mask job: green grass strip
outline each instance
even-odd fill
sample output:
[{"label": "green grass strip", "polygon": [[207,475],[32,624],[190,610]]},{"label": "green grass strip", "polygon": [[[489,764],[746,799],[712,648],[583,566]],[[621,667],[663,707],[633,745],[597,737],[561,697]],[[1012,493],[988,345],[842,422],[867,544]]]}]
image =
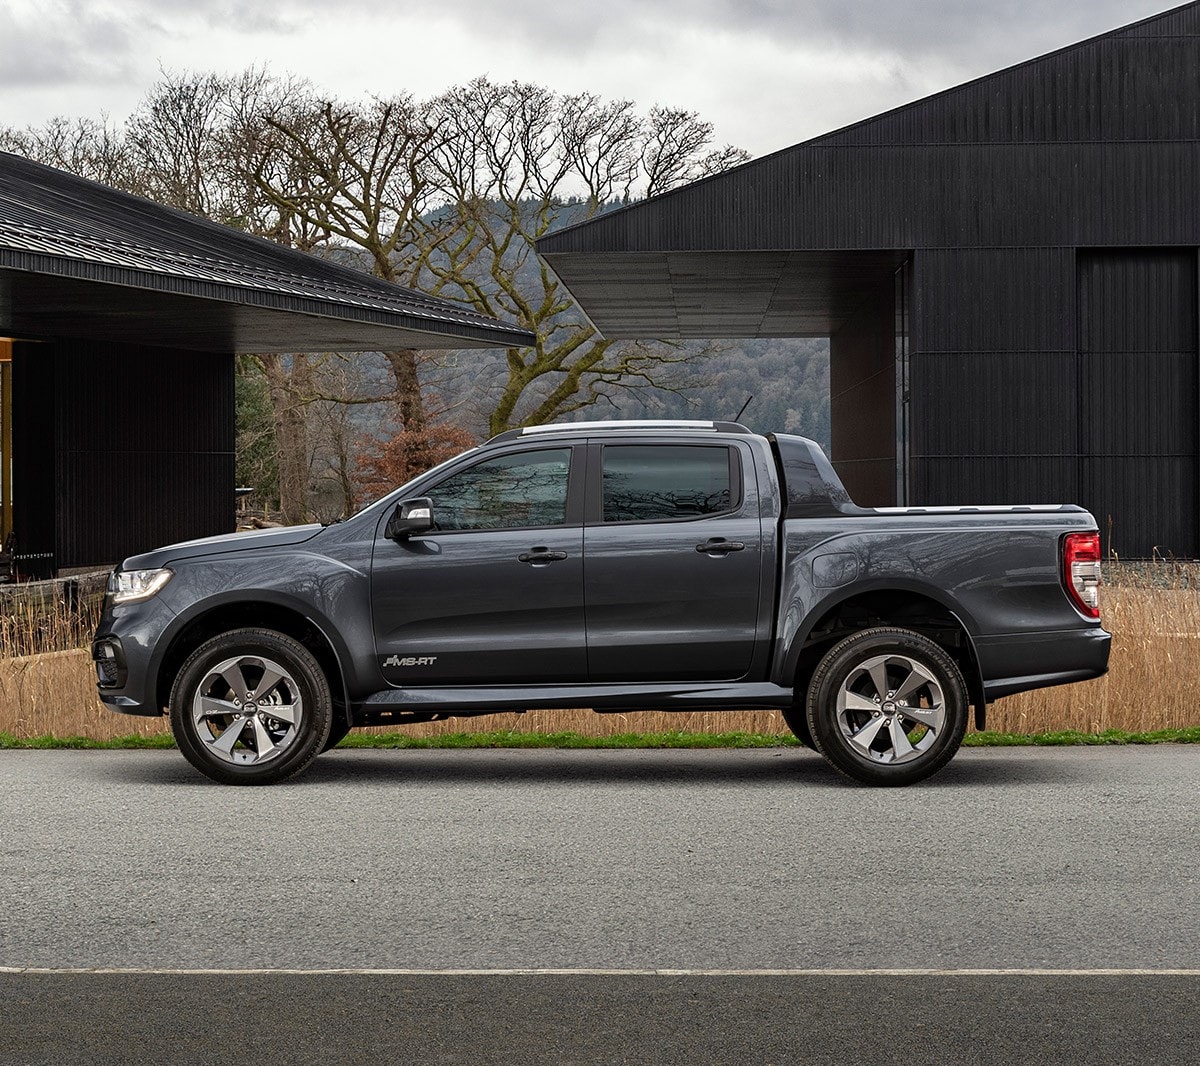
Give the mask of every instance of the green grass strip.
[{"label": "green grass strip", "polygon": [[0,749],[62,749],[83,750],[170,749],[176,746],[170,734],[148,736],[128,735],[108,740],[98,740],[77,736],[59,737],[47,734],[28,738],[17,738],[11,734],[0,731]]},{"label": "green grass strip", "polygon": [[1097,733],[1084,733],[1074,730],[1028,734],[985,732],[968,734],[964,739],[964,746],[991,747],[1016,746],[1081,746],[1177,743],[1200,743],[1200,726],[1181,729],[1170,729],[1136,733],[1113,729]]},{"label": "green grass strip", "polygon": [[[677,731],[588,736],[573,732],[541,733],[500,731],[483,733],[453,733],[421,738],[398,732],[379,734],[352,733],[340,743],[340,748],[407,749],[662,749],[673,748],[696,749],[771,748],[798,746],[798,742],[791,736],[742,732],[708,733]],[[1131,744],[1200,743],[1200,726],[1191,728],[1134,733],[1114,729],[1095,734],[1068,731],[1027,734],[993,732],[969,733],[963,741],[967,747],[1127,745]],[[0,731],[0,749],[54,749],[95,750],[168,749],[176,747],[170,734],[148,736],[132,735],[101,741],[80,737],[58,737],[47,735],[22,739]]]}]

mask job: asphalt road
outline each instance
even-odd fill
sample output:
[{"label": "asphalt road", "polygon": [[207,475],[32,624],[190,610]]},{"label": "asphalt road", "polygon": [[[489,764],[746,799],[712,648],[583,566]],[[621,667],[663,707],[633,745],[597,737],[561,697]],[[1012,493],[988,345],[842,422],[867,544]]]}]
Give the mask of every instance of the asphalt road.
[{"label": "asphalt road", "polygon": [[322,757],[300,781],[265,790],[209,785],[174,752],[0,752],[0,1062],[127,1061],[131,1046],[164,1061],[633,1062],[837,1062],[1200,1061],[1200,747],[965,750],[934,780],[901,791],[853,788],[807,751],[338,751]]}]

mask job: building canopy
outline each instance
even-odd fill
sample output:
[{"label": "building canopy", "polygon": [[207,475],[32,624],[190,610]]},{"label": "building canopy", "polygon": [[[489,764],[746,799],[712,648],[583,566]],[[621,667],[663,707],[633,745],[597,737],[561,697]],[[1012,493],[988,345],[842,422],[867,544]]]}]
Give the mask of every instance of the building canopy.
[{"label": "building canopy", "polygon": [[369,275],[6,153],[0,153],[0,334],[87,338],[198,351],[253,352],[388,350],[403,348],[478,348],[532,345],[532,334],[463,307],[385,282]]}]

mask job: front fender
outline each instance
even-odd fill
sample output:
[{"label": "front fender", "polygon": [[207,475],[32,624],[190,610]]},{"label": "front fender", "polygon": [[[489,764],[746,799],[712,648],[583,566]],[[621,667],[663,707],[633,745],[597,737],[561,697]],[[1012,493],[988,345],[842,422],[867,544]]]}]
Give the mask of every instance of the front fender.
[{"label": "front fender", "polygon": [[217,565],[211,562],[179,566],[176,575],[161,594],[175,615],[161,633],[150,655],[149,672],[156,692],[162,666],[172,657],[181,637],[205,626],[205,620],[216,614],[244,614],[247,624],[254,625],[256,612],[268,626],[271,612],[286,612],[310,623],[327,640],[339,667],[346,697],[351,698],[379,688],[374,656],[374,639],[369,608],[369,577],[364,571],[326,557],[299,552],[290,552],[265,558],[245,560],[223,557]]}]

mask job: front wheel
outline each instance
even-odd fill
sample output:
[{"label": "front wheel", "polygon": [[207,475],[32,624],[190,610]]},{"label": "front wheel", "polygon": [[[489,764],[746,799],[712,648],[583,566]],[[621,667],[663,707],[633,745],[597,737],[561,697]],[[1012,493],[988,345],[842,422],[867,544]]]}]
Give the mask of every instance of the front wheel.
[{"label": "front wheel", "polygon": [[837,770],[865,784],[890,786],[910,784],[932,775],[951,759],[960,745],[967,725],[968,695],[960,668],[942,647],[920,634],[906,629],[874,628],[851,635],[834,646],[820,662],[809,686],[806,706],[808,724],[816,747]]},{"label": "front wheel", "polygon": [[182,753],[199,771],[218,783],[243,785],[270,784],[300,772],[322,751],[331,731],[332,703],[328,682],[314,656],[294,638],[269,630],[239,629],[213,637],[191,653],[176,677],[170,695],[171,730]]}]

